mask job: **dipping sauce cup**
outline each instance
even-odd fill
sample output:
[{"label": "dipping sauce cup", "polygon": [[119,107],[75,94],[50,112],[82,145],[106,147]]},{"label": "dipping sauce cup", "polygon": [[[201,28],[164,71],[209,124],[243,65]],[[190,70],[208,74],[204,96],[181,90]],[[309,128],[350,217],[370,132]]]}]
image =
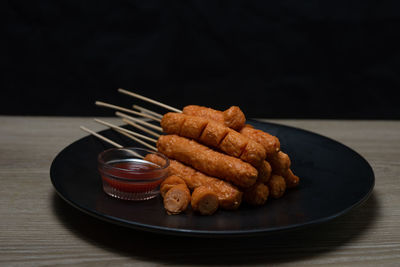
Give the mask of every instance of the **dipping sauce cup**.
[{"label": "dipping sauce cup", "polygon": [[[156,197],[159,193],[159,187],[162,181],[167,177],[169,164],[169,159],[161,153],[146,149],[131,147],[126,148],[114,148],[106,150],[98,155],[98,169],[102,179],[103,185],[103,190],[109,195],[116,198],[135,201],[146,200]],[[145,160],[143,158],[148,154],[155,154],[164,159],[165,164],[161,166]]]}]

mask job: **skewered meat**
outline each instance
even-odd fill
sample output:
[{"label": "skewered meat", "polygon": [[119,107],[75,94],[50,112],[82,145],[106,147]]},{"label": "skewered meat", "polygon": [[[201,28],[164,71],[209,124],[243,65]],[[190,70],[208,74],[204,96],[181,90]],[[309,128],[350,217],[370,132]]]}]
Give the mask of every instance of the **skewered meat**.
[{"label": "skewered meat", "polygon": [[[231,210],[237,209],[241,205],[242,197],[243,193],[237,188],[231,184],[225,181],[212,177],[206,175],[190,167],[183,164],[176,160],[170,159],[169,175],[176,175],[182,178],[188,186],[190,190],[194,190],[196,188],[200,186],[205,186],[211,189],[217,195],[219,202],[219,206],[224,209]],[[156,164],[163,165],[165,160],[154,154],[148,154],[144,159],[148,161],[152,162]]]},{"label": "skewered meat", "polygon": [[270,196],[276,199],[282,197],[286,190],[286,183],[283,177],[282,176],[273,174],[267,184],[270,190]]},{"label": "skewered meat", "polygon": [[184,108],[182,112],[185,114],[193,116],[201,117],[213,120],[221,123],[228,127],[236,130],[240,130],[244,125],[246,121],[245,116],[239,107],[233,106],[228,109],[224,111],[220,111],[205,107],[201,106],[193,105],[189,105]]},{"label": "skewered meat", "polygon": [[260,166],[266,157],[266,152],[263,146],[233,130],[217,122],[208,119],[177,113],[166,113],[161,120],[161,124],[163,131],[169,134],[174,134],[195,140],[207,146],[216,148],[231,156],[239,158],[247,162],[256,167]]},{"label": "skewered meat", "polygon": [[269,190],[268,186],[263,183],[259,182],[258,182],[252,186],[244,191],[244,193],[243,197],[245,202],[252,205],[263,205],[267,201],[269,194]]},{"label": "skewered meat", "polygon": [[240,132],[242,134],[262,145],[265,148],[267,156],[270,155],[274,154],[280,150],[280,143],[278,138],[266,132],[256,129],[249,125],[247,125],[241,129]]},{"label": "skewered meat", "polygon": [[243,188],[247,188],[255,183],[259,172],[251,165],[237,158],[220,153],[213,150],[192,140],[175,135],[162,135],[157,142],[157,149],[162,153],[168,157],[182,162],[208,175],[223,179]]},{"label": "skewered meat", "polygon": [[192,194],[191,202],[191,206],[194,211],[198,212],[203,215],[211,215],[217,211],[218,207],[218,198],[214,191],[209,188],[210,187],[204,186],[200,186],[196,188],[195,188]]},{"label": "skewered meat", "polygon": [[190,192],[186,185],[187,184],[178,184],[176,185],[175,185],[166,192],[163,200],[164,206],[168,214],[178,214],[186,210],[190,202],[191,198]]},{"label": "skewered meat", "polygon": [[166,193],[166,192],[174,186],[178,184],[185,184],[185,182],[183,179],[176,175],[171,175],[168,177],[161,183],[160,188],[160,193],[163,199]]}]

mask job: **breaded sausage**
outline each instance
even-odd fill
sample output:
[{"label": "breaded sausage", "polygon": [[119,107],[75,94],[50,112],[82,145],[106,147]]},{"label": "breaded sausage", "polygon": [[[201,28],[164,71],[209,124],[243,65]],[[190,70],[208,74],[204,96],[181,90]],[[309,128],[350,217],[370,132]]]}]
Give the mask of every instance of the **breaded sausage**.
[{"label": "breaded sausage", "polygon": [[257,169],[258,171],[258,175],[257,182],[266,183],[270,178],[272,172],[272,168],[268,161],[263,161],[263,164]]},{"label": "breaded sausage", "polygon": [[274,154],[280,150],[280,142],[278,138],[268,133],[258,129],[254,129],[251,125],[245,125],[240,131],[240,133],[255,141],[260,144],[265,148],[267,156],[270,155]]},{"label": "breaded sausage", "polygon": [[195,140],[203,144],[217,149],[227,154],[241,159],[251,164],[256,167],[260,166],[266,157],[266,152],[263,146],[235,131],[217,122],[208,119],[177,113],[170,112],[164,115],[161,121],[161,126],[166,134],[174,134]]},{"label": "breaded sausage", "polygon": [[243,188],[247,188],[253,185],[256,181],[259,172],[251,165],[237,158],[226,155],[213,150],[192,140],[175,135],[161,135],[157,142],[157,150],[170,158],[178,160],[208,175],[223,179]]},{"label": "breaded sausage", "polygon": [[209,188],[205,186],[199,186],[193,191],[191,199],[191,205],[193,210],[203,215],[211,215],[217,211],[218,207],[218,198],[214,191]]},{"label": "breaded sausage", "polygon": [[286,183],[283,177],[282,176],[273,174],[267,184],[269,188],[270,192],[270,196],[276,199],[282,197],[286,190]]},{"label": "breaded sausage", "polygon": [[300,178],[294,174],[292,170],[290,169],[289,168],[284,176],[283,176],[285,180],[287,188],[293,188],[298,186],[300,181]]},{"label": "breaded sausage", "polygon": [[252,205],[263,205],[267,201],[269,194],[269,190],[268,186],[263,183],[259,182],[255,182],[257,183],[244,191],[244,193],[243,197],[245,202]]},{"label": "breaded sausage", "polygon": [[209,108],[195,105],[189,105],[184,108],[182,113],[193,116],[201,117],[213,120],[223,124],[228,127],[236,130],[240,130],[244,126],[246,119],[244,114],[239,107],[233,106],[223,112]]},{"label": "breaded sausage", "polygon": [[[188,186],[190,190],[194,190],[196,188],[200,186],[206,186],[210,188],[218,197],[219,202],[219,206],[224,209],[231,210],[235,210],[241,205],[243,193],[236,187],[228,182],[212,177],[206,175],[202,173],[197,171],[190,167],[183,164],[176,160],[170,159],[170,165],[168,169],[168,175],[176,175],[182,178]],[[163,165],[164,163],[164,159],[154,154],[148,154],[144,159],[151,162],[156,164]]]},{"label": "breaded sausage", "polygon": [[187,184],[179,184],[175,185],[167,191],[164,197],[163,204],[164,202],[164,207],[169,215],[174,214],[178,214],[186,210],[191,200],[191,197],[190,192],[186,185]]},{"label": "breaded sausage", "polygon": [[280,151],[276,153],[268,156],[267,159],[267,161],[271,164],[272,170],[273,173],[278,174],[282,176],[284,176],[291,165],[291,161],[288,155],[285,153],[281,151]]},{"label": "breaded sausage", "polygon": [[178,176],[176,175],[171,175],[168,177],[161,183],[160,188],[160,192],[163,199],[166,193],[166,192],[174,186],[178,184],[186,184],[184,180]]}]

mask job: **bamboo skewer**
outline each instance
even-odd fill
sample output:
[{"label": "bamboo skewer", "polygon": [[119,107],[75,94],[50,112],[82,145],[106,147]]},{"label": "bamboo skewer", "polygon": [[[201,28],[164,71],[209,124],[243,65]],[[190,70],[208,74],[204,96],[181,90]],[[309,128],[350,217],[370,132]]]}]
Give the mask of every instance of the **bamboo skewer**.
[{"label": "bamboo skewer", "polygon": [[161,132],[163,131],[162,128],[146,122],[142,120],[125,114],[120,112],[116,112],[115,114],[120,117],[125,118],[129,120],[133,121],[148,127]]},{"label": "bamboo skewer", "polygon": [[[101,135],[83,126],[80,126],[81,129],[87,132],[104,141],[118,148],[124,148],[123,146]],[[128,152],[137,157],[142,158],[143,158],[143,156],[131,150],[127,150]],[[139,142],[139,143],[143,142],[145,146],[146,146],[152,149],[157,149],[141,140],[135,140]],[[120,133],[122,134],[126,134],[121,131]]]},{"label": "bamboo skewer", "polygon": [[116,131],[125,136],[151,149],[157,151],[157,148],[154,146],[150,145],[142,140],[132,135],[120,130],[116,129]]},{"label": "bamboo skewer", "polygon": [[157,113],[153,111],[137,105],[133,105],[132,107],[137,110],[138,110],[143,113],[147,113],[153,116],[161,119],[164,116],[161,114]]},{"label": "bamboo skewer", "polygon": [[170,106],[154,100],[147,97],[145,97],[141,95],[131,92],[121,88],[120,89],[119,87],[118,92],[137,98],[151,103],[162,107],[170,110],[174,112],[181,113],[182,111],[173,107]]},{"label": "bamboo skewer", "polygon": [[138,125],[138,124],[131,121],[127,119],[123,118],[122,120],[126,123],[132,126],[149,134],[157,138],[161,135],[159,134],[154,132],[142,126]]},{"label": "bamboo skewer", "polygon": [[83,126],[80,126],[80,127],[83,131],[87,132],[104,141],[118,148],[123,148],[123,146],[103,136]]},{"label": "bamboo skewer", "polygon": [[125,108],[111,104],[100,101],[96,101],[95,104],[98,106],[100,106],[114,109],[122,111],[136,115],[144,117],[160,122],[162,120],[158,118],[145,113],[143,113],[135,111]]},{"label": "bamboo skewer", "polygon": [[95,121],[99,123],[107,126],[113,129],[117,129],[119,130],[127,133],[141,138],[156,143],[158,141],[154,139],[140,134],[126,129],[115,125],[98,119],[94,119]]}]

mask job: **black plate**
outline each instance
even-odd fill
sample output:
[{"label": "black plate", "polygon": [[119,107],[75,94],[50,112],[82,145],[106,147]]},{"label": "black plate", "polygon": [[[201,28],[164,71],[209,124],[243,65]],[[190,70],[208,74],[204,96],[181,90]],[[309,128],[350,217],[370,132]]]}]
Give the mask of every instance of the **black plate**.
[{"label": "black plate", "polygon": [[[342,215],[360,204],[368,198],[374,186],[374,173],[366,160],[353,150],[333,140],[311,132],[278,124],[250,121],[256,128],[261,129],[279,137],[282,150],[291,156],[293,172],[301,177],[301,183],[299,187],[287,191],[283,198],[276,200],[269,199],[266,205],[259,207],[253,207],[242,204],[238,211],[228,211],[220,210],[212,216],[200,216],[190,211],[184,214],[168,216],[163,208],[162,201],[160,197],[151,200],[139,202],[133,202],[120,200],[110,197],[103,192],[100,177],[97,171],[97,155],[110,146],[92,136],[88,136],[73,143],[60,152],[54,160],[51,167],[51,180],[56,190],[61,197],[76,208],[100,219],[141,230],[170,234],[198,236],[226,236],[249,235],[268,233],[311,225],[328,221]],[[104,130],[102,134],[126,146],[140,146],[109,130]]]}]

